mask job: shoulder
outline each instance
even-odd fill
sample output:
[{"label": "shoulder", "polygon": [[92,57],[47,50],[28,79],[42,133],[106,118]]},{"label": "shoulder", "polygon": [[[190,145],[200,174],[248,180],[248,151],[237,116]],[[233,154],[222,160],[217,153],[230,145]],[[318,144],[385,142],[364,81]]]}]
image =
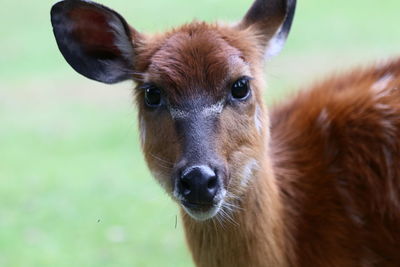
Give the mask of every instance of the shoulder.
[{"label": "shoulder", "polygon": [[271,116],[271,122],[272,132],[280,135],[289,130],[311,133],[329,130],[330,134],[337,130],[343,134],[357,132],[362,135],[381,135],[380,131],[390,135],[400,126],[400,59],[383,64],[377,64],[368,68],[355,69],[343,75],[336,75],[316,84],[308,89],[300,91],[297,95],[272,109]]},{"label": "shoulder", "polygon": [[[400,159],[400,59],[395,61],[362,69],[356,69],[345,75],[335,76],[317,84],[308,90],[300,92],[294,97],[271,111],[271,144],[276,166],[285,170],[290,166],[295,166],[296,172],[296,183],[307,180],[310,185],[326,176],[325,182],[329,182],[342,193],[352,188],[365,202],[368,198],[368,210],[380,211],[384,214],[396,214],[400,206],[400,169],[398,163]],[[356,209],[365,209],[366,202]],[[288,178],[281,178],[287,182]]]}]

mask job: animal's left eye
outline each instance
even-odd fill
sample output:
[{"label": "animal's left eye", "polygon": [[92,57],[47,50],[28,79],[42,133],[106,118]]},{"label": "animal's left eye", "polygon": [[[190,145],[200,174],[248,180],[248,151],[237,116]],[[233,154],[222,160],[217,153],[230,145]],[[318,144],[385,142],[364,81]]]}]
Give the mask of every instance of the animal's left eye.
[{"label": "animal's left eye", "polygon": [[247,98],[249,96],[250,92],[249,78],[247,77],[243,77],[239,79],[234,83],[233,84],[231,90],[231,94],[234,99],[243,100]]},{"label": "animal's left eye", "polygon": [[161,105],[161,93],[160,89],[153,85],[146,85],[145,88],[145,102],[148,107],[155,108]]}]

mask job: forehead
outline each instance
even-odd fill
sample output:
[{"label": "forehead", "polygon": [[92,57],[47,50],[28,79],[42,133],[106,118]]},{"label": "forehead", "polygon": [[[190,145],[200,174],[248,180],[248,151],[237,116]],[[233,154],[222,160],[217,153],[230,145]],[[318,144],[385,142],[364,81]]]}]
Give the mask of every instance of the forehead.
[{"label": "forehead", "polygon": [[231,45],[218,30],[206,27],[202,24],[197,26],[188,26],[173,33],[164,39],[159,49],[153,54],[147,75],[147,80],[159,84],[173,100],[177,100],[182,97],[198,96],[199,94],[217,97],[223,93],[227,85],[233,80],[245,75],[250,75],[248,66],[240,50]]}]

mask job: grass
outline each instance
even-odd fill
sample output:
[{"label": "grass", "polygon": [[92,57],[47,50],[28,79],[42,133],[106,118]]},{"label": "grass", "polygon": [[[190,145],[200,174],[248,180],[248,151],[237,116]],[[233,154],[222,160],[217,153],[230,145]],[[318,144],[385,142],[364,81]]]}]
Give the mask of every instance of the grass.
[{"label": "grass", "polygon": [[[26,1],[22,4],[17,1],[6,0],[2,3],[0,31],[0,81],[0,197],[0,266],[191,266],[190,256],[186,248],[180,222],[174,228],[178,209],[149,175],[139,149],[135,107],[131,106],[130,83],[123,83],[112,87],[89,81],[74,73],[58,52],[49,24],[49,10],[53,1]],[[384,4],[373,0],[334,1],[303,0],[299,2],[295,23],[287,45],[282,54],[266,66],[270,85],[265,95],[270,102],[283,97],[289,92],[331,70],[347,68],[355,64],[398,54],[400,49],[400,36],[398,32],[400,3],[396,0],[386,0]],[[103,3],[121,12],[131,24],[141,31],[157,32],[197,18],[212,21],[216,19],[233,21],[239,18],[250,4],[251,0],[201,0],[140,1],[104,0]]]},{"label": "grass", "polygon": [[[69,266],[73,264],[80,266],[158,266],[161,259],[169,259],[169,255],[174,255],[165,266],[186,266],[190,256],[185,252],[180,223],[175,230],[175,217],[178,211],[161,190],[149,177],[136,142],[137,136],[134,110],[129,105],[129,99],[123,107],[112,103],[81,103],[60,98],[46,98],[40,105],[31,103],[9,104],[5,108],[7,113],[1,112],[2,122],[9,130],[0,132],[0,146],[5,153],[0,156],[0,194],[2,198],[0,206],[0,266]],[[124,101],[130,96],[126,89]]]}]

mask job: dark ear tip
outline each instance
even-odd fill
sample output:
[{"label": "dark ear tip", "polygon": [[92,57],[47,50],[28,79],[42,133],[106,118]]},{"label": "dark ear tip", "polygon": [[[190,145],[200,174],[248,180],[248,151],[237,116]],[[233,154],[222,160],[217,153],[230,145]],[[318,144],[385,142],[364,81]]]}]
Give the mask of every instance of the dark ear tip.
[{"label": "dark ear tip", "polygon": [[53,5],[51,8],[50,13],[52,18],[56,13],[58,13],[63,4],[64,4],[66,3],[62,3],[65,1],[60,1],[58,2],[57,2],[54,4]]},{"label": "dark ear tip", "polygon": [[76,1],[72,0],[62,0],[60,1],[56,1],[58,2],[54,3],[51,9],[51,13],[53,13],[58,11],[62,8],[69,3],[74,2]]},{"label": "dark ear tip", "polygon": [[66,9],[74,7],[75,5],[79,5],[86,4],[86,5],[91,4],[95,4],[91,1],[85,0],[60,0],[53,4],[53,5],[50,12],[52,16]]},{"label": "dark ear tip", "polygon": [[65,9],[66,5],[69,5],[67,4],[74,1],[72,0],[63,0],[56,2],[51,8],[50,12],[51,18],[52,23],[54,24],[54,21],[57,15],[61,14]]}]

